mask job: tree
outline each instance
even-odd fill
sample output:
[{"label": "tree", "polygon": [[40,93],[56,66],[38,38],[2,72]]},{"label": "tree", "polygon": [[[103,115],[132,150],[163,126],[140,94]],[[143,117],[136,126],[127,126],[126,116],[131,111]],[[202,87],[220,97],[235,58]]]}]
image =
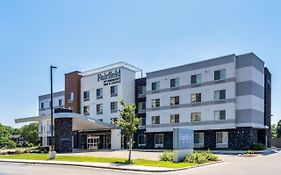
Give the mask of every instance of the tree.
[{"label": "tree", "polygon": [[276,124],[272,124],[274,125],[271,125],[271,136],[272,138],[276,138],[277,136],[277,128]]},{"label": "tree", "polygon": [[35,122],[31,123],[22,127],[21,129],[20,127],[20,134],[24,139],[26,143],[32,143],[33,145],[37,145],[39,144],[38,129],[38,122]]},{"label": "tree", "polygon": [[276,133],[278,138],[281,138],[281,121],[280,119],[276,127]]},{"label": "tree", "polygon": [[128,162],[131,162],[131,155],[133,143],[133,136],[134,134],[137,130],[137,125],[139,124],[139,120],[135,115],[135,108],[136,108],[135,104],[127,104],[122,100],[120,102],[122,106],[122,110],[119,110],[119,114],[120,116],[115,123],[116,125],[117,126],[121,128],[121,133],[124,135],[128,136],[129,140],[129,149]]},{"label": "tree", "polygon": [[0,148],[12,148],[16,147],[16,143],[15,142],[11,140],[11,137],[10,128],[1,124],[0,125]]}]

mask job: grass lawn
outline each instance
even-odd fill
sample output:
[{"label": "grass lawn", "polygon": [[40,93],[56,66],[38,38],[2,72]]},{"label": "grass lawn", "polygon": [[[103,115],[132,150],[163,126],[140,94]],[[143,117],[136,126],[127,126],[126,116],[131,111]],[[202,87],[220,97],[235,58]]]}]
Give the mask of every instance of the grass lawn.
[{"label": "grass lawn", "polygon": [[[77,156],[70,156],[56,155],[56,161],[62,161],[81,162],[103,162],[110,163],[125,164],[127,159],[123,158],[107,158],[103,157]],[[132,161],[134,165],[153,166],[157,167],[174,168],[182,168],[191,166],[195,165],[195,164],[180,162],[181,163],[176,163],[164,161],[157,161],[140,159],[136,159]],[[27,153],[28,154],[24,154],[4,155],[0,155],[0,159],[18,159],[37,160],[45,160],[49,159],[47,154],[43,154]]]}]

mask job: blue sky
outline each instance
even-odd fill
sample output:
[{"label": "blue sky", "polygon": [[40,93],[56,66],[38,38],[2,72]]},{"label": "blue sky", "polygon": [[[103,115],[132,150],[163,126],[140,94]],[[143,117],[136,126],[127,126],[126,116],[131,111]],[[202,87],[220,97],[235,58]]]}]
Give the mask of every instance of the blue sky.
[{"label": "blue sky", "polygon": [[38,96],[49,92],[49,64],[58,66],[54,80],[55,90],[64,90],[64,73],[76,70],[86,70],[120,61],[124,61],[142,68],[146,72],[234,53],[239,54],[253,52],[263,59],[273,75],[273,90],[272,103],[273,123],[281,118],[281,111],[280,104],[281,74],[278,70],[281,63],[280,53],[281,49],[281,1],[277,0],[268,1],[242,0],[181,0],[144,0],[134,1],[130,0],[74,1],[53,0],[43,1],[16,0],[12,1],[4,0],[0,2],[0,78],[1,82],[0,97],[0,123],[15,126],[13,118],[37,115],[38,103]]}]

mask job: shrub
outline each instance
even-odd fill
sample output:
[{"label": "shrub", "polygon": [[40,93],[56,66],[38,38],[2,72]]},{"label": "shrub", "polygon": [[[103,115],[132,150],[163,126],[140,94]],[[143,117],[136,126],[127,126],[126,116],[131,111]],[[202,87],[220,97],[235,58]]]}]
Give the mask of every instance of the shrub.
[{"label": "shrub", "polygon": [[214,154],[209,150],[207,151],[209,152],[205,152],[206,157],[208,161],[217,161],[218,160],[218,156]]},{"label": "shrub", "polygon": [[10,140],[8,140],[5,144],[5,148],[11,149],[12,148],[16,148],[16,143],[14,141]]},{"label": "shrub", "polygon": [[255,151],[251,150],[247,150],[246,154],[255,154]]},{"label": "shrub", "polygon": [[0,155],[7,155],[7,152],[6,151],[2,151]]},{"label": "shrub", "polygon": [[160,157],[160,160],[163,161],[168,161],[173,162],[173,158],[174,156],[173,152],[169,151],[166,151],[162,153]]},{"label": "shrub", "polygon": [[198,164],[207,163],[209,161],[214,161],[218,160],[218,157],[210,151],[206,152],[194,152],[190,155],[187,155],[184,160],[184,161],[190,163],[194,163]]},{"label": "shrub", "polygon": [[266,146],[265,145],[260,143],[255,143],[257,144],[253,144],[251,147],[251,150],[262,150],[266,149]]},{"label": "shrub", "polygon": [[35,146],[31,143],[27,141],[26,140],[23,144],[24,147],[32,147]]},{"label": "shrub", "polygon": [[24,152],[24,150],[20,149],[16,149],[14,153],[15,154],[23,154]]},{"label": "shrub", "polygon": [[195,152],[191,154],[186,156],[184,160],[184,162],[192,163],[201,164],[208,162],[208,160],[205,153],[203,153]]}]

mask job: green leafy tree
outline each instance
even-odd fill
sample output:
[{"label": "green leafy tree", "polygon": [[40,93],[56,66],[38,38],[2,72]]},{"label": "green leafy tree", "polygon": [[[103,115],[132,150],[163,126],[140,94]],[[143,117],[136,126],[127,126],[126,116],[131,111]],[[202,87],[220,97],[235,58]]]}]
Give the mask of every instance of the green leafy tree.
[{"label": "green leafy tree", "polygon": [[38,129],[38,122],[34,122],[32,123],[31,123],[20,128],[20,134],[24,139],[25,140],[25,144],[28,146],[30,146],[30,143],[34,145],[38,145],[39,144]]},{"label": "green leafy tree", "polygon": [[10,127],[5,126],[1,124],[0,125],[0,148],[12,148],[16,147],[16,143],[13,141],[11,139]]},{"label": "green leafy tree", "polygon": [[121,131],[123,135],[128,136],[129,140],[129,149],[128,162],[131,162],[131,155],[133,143],[133,136],[134,134],[137,130],[137,126],[139,123],[139,119],[136,117],[135,112],[136,107],[135,104],[127,104],[123,101],[120,101],[120,102],[122,106],[122,110],[118,111],[120,116],[115,123],[116,125],[117,126],[121,128]]},{"label": "green leafy tree", "polygon": [[271,125],[271,136],[272,138],[276,138],[277,136],[277,129],[276,124],[272,124],[274,125]]},{"label": "green leafy tree", "polygon": [[278,138],[281,138],[281,121],[280,119],[276,127],[276,134]]}]

